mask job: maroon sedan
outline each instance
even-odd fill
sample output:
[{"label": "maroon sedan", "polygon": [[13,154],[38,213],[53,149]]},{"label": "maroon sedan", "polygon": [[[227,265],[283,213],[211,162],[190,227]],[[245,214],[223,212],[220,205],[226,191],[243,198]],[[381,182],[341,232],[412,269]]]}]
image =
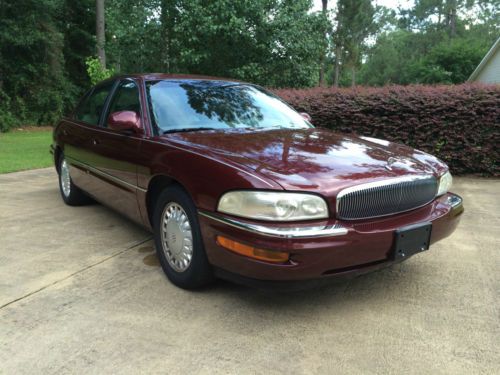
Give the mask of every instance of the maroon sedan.
[{"label": "maroon sedan", "polygon": [[85,95],[73,113],[60,121],[54,131],[53,153],[63,200],[70,205],[82,205],[92,198],[114,209],[153,232],[158,256],[165,273],[174,284],[183,288],[194,288],[204,285],[216,276],[254,283],[303,284],[307,281],[327,279],[340,275],[362,273],[404,260],[451,234],[456,227],[463,209],[461,197],[449,192],[452,178],[445,164],[429,154],[383,140],[335,133],[325,129],[314,128],[307,119],[274,95],[252,84],[206,77],[151,74],[118,77],[101,82]]}]

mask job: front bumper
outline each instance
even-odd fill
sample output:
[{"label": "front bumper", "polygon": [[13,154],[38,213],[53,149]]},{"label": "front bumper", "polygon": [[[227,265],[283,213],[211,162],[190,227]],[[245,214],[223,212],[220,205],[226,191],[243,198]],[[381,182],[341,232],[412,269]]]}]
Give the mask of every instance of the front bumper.
[{"label": "front bumper", "polygon": [[[223,215],[200,211],[199,218],[205,247],[209,261],[218,271],[221,276],[234,279],[236,275],[243,279],[265,281],[301,281],[315,279],[329,279],[336,276],[356,275],[393,264],[392,254],[395,230],[412,224],[432,222],[431,245],[448,236],[455,230],[463,210],[462,199],[457,195],[449,193],[436,199],[428,205],[412,211],[388,217],[358,221],[349,221],[333,220],[316,223],[294,224],[276,224],[251,222]],[[218,235],[262,249],[289,252],[290,260],[283,264],[272,264],[236,254],[229,251],[217,244],[216,239]]]}]

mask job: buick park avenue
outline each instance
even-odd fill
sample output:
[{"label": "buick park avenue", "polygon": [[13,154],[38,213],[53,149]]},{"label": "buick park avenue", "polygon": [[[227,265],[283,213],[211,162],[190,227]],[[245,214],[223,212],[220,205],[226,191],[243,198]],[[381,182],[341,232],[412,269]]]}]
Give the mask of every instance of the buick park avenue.
[{"label": "buick park avenue", "polygon": [[60,194],[67,205],[78,206],[95,199],[153,232],[158,259],[168,279],[177,286],[190,289],[200,287],[219,277],[250,284],[299,284],[314,280],[327,280],[344,275],[357,275],[403,261],[422,252],[454,231],[463,211],[462,198],[450,192],[452,177],[445,163],[430,155],[406,146],[375,138],[342,134],[313,126],[307,115],[298,113],[278,97],[256,85],[211,77],[153,74],[119,76],[102,82],[87,92],[71,115],[62,119],[55,128],[51,148],[59,178]]}]

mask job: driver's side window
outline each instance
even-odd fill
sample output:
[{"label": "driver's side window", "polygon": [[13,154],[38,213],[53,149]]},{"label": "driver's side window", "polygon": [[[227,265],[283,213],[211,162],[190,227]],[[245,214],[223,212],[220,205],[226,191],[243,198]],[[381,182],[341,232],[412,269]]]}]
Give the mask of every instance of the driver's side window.
[{"label": "driver's side window", "polygon": [[126,80],[121,82],[115,92],[115,94],[111,101],[108,112],[107,119],[103,125],[107,128],[108,124],[109,115],[115,112],[128,111],[132,111],[140,115],[141,111],[140,105],[139,92],[137,85],[134,81]]}]

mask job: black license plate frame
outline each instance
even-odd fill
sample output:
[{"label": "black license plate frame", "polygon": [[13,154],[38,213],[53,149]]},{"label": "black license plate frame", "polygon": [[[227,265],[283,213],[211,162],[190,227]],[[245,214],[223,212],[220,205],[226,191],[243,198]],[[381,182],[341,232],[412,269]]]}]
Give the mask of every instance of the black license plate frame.
[{"label": "black license plate frame", "polygon": [[425,251],[429,249],[432,230],[432,222],[424,222],[426,223],[421,223],[398,228],[395,232],[393,255],[394,260],[404,260],[417,253]]}]

